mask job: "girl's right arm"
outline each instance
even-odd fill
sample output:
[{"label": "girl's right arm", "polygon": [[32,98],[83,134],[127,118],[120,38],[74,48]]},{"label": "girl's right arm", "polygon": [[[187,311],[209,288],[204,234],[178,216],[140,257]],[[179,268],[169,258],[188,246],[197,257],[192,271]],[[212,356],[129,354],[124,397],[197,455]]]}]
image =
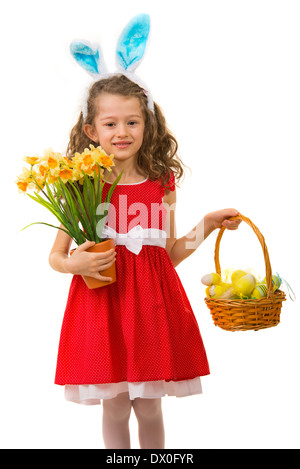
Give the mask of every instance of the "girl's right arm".
[{"label": "girl's right arm", "polygon": [[115,261],[116,254],[115,249],[113,249],[104,253],[93,253],[85,251],[96,243],[95,242],[87,241],[77,248],[73,254],[69,257],[69,250],[73,239],[64,232],[59,229],[56,238],[49,256],[49,263],[52,268],[58,272],[89,276],[104,281],[110,281],[112,278],[100,275],[100,272],[110,267]]}]

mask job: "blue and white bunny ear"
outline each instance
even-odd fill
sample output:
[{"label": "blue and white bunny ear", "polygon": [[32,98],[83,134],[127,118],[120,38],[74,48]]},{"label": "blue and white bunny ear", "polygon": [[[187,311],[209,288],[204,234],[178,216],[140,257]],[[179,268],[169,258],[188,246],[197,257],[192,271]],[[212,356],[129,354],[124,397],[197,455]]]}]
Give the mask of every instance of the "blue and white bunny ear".
[{"label": "blue and white bunny ear", "polygon": [[122,71],[134,72],[144,56],[145,50],[150,31],[150,16],[146,14],[139,14],[130,20],[130,21],[123,30],[118,41],[116,51],[117,68]]},{"label": "blue and white bunny ear", "polygon": [[71,54],[79,65],[94,77],[108,73],[107,70],[99,44],[93,44],[87,41],[82,41],[74,40],[70,45],[70,50]]}]

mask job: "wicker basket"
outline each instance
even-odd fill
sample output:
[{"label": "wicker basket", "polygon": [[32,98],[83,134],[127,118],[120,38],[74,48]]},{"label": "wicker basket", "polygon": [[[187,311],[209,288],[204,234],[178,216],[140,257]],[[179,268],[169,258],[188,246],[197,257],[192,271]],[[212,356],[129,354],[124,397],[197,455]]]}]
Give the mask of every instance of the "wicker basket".
[{"label": "wicker basket", "polygon": [[[251,227],[258,238],[262,247],[263,251],[266,269],[267,296],[260,299],[219,299],[205,298],[205,302],[210,310],[215,325],[227,331],[239,331],[258,330],[272,327],[278,325],[280,318],[282,303],[285,299],[285,293],[280,290],[273,292],[272,273],[267,247],[264,238],[257,227],[247,218],[240,214],[239,216],[230,218],[232,220],[239,219],[245,222]],[[221,275],[219,259],[219,248],[221,239],[226,228],[222,227],[217,237],[215,249],[215,262],[216,272]]]}]

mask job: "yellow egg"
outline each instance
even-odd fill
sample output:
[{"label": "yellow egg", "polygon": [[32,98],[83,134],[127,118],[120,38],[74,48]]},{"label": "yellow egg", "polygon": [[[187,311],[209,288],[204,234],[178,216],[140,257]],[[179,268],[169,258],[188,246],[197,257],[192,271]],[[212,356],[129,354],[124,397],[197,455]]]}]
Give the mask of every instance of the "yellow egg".
[{"label": "yellow egg", "polygon": [[261,283],[259,284],[257,284],[252,293],[251,296],[252,299],[257,299],[261,298],[266,297],[267,293],[267,287],[265,284]]},{"label": "yellow egg", "polygon": [[245,272],[241,270],[237,270],[233,272],[231,278],[232,283],[234,283],[240,279],[242,277],[246,275],[246,272]]},{"label": "yellow egg", "polygon": [[216,292],[215,290],[217,286],[215,285],[210,285],[212,286],[207,287],[206,291],[208,294],[208,296],[213,297],[215,296]]},{"label": "yellow egg", "polygon": [[212,274],[208,274],[202,277],[201,282],[205,285],[209,286],[214,285],[218,285],[221,283],[221,279],[220,275],[219,275],[215,273],[210,273]]},{"label": "yellow egg", "polygon": [[251,274],[246,274],[237,281],[235,282],[234,287],[235,291],[238,296],[244,296],[249,297],[254,289],[256,284],[256,280],[254,276]]},{"label": "yellow egg", "polygon": [[231,299],[235,297],[235,291],[232,285],[231,284],[226,286],[223,293],[221,294],[220,299]]},{"label": "yellow egg", "polygon": [[216,298],[220,298],[220,297],[224,292],[225,291],[223,286],[219,285],[215,285],[214,288],[214,293],[213,297]]},{"label": "yellow egg", "polygon": [[215,299],[229,299],[233,297],[234,293],[234,291],[231,284],[222,283],[219,285],[212,285],[210,288],[210,292],[211,296]]}]

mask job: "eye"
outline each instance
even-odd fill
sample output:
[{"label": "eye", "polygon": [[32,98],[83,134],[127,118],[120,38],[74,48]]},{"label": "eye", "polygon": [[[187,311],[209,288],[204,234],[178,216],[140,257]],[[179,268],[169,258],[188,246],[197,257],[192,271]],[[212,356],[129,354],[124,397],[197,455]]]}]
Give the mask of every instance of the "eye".
[{"label": "eye", "polygon": [[130,121],[129,124],[131,126],[135,125],[136,124],[138,123],[135,121]]},{"label": "eye", "polygon": [[105,126],[112,127],[116,124],[113,123],[106,123]]}]

